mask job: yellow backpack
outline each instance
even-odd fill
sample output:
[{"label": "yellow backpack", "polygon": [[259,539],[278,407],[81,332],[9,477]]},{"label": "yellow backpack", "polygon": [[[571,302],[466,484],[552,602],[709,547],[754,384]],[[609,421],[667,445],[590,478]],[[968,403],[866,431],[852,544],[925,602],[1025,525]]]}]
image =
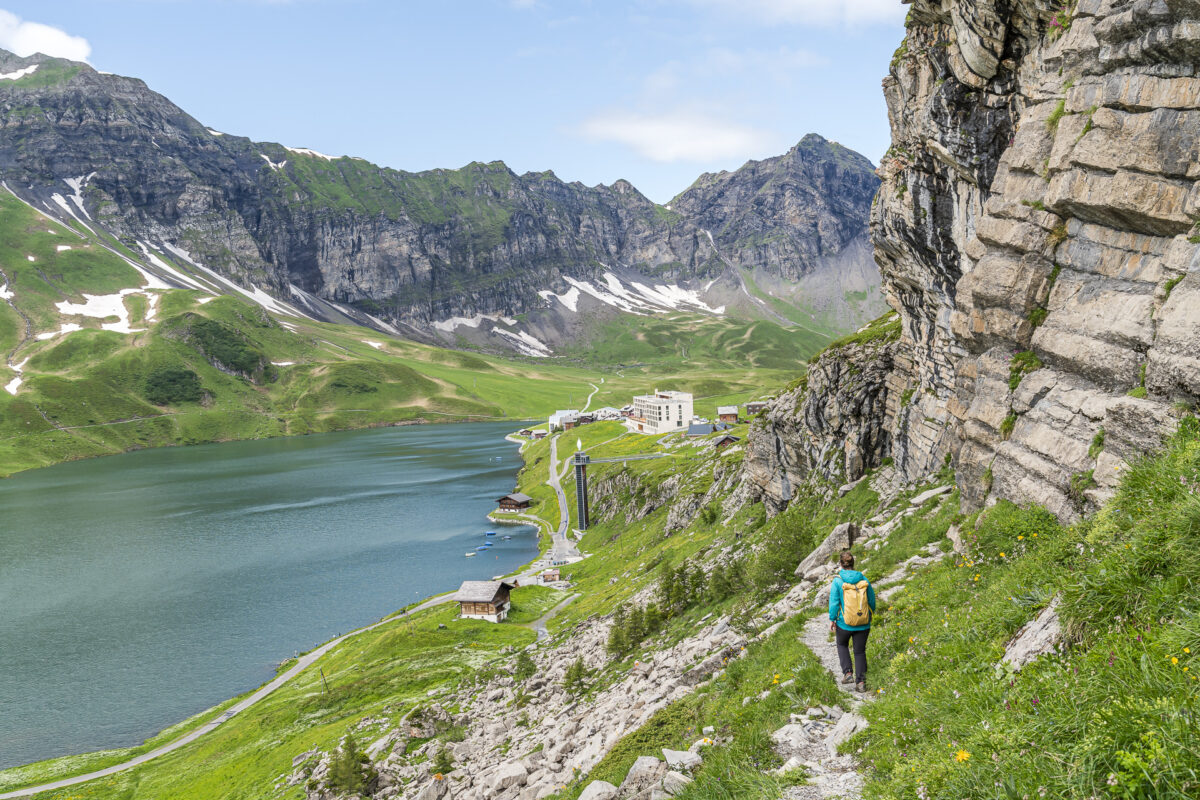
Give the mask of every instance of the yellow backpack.
[{"label": "yellow backpack", "polygon": [[868,597],[869,582],[865,579],[855,584],[843,583],[842,587],[843,597],[842,603],[843,613],[843,620],[847,626],[861,626],[870,624],[871,614]]}]

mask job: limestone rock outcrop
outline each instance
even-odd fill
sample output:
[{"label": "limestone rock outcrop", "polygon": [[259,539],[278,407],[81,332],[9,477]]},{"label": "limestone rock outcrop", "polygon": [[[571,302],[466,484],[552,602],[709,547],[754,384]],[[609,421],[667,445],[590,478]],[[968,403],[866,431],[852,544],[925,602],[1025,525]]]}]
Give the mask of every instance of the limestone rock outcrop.
[{"label": "limestone rock outcrop", "polygon": [[[842,464],[837,480],[853,480],[866,465],[891,457],[901,478],[913,480],[952,460],[966,505],[977,507],[997,498],[1042,504],[1068,520],[1109,497],[1126,462],[1159,444],[1200,393],[1200,96],[1200,5],[1182,0],[1082,0],[1072,4],[1019,0],[1008,4],[913,0],[905,39],[884,82],[894,143],[879,170],[884,181],[872,213],[872,234],[888,303],[900,315],[902,334],[888,354],[887,402],[870,405],[873,420],[854,420],[852,430],[880,429],[866,444],[874,449]],[[752,435],[749,450],[761,454],[745,476],[777,506],[788,492],[769,489],[777,464],[760,451],[823,453],[846,441],[845,430],[814,427],[806,420],[839,396],[823,379],[833,359],[858,364],[855,352],[824,355],[802,397],[781,397],[769,414],[773,430]],[[829,477],[828,461],[796,460],[788,481],[814,473]],[[893,400],[896,391],[905,392],[904,414]]]}]

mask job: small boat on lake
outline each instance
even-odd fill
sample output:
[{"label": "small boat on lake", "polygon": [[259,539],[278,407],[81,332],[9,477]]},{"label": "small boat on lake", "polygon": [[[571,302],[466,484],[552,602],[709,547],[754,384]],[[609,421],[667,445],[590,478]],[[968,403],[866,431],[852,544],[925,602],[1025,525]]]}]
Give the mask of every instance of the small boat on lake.
[{"label": "small boat on lake", "polygon": [[469,558],[473,557],[477,554],[474,552],[467,552],[466,554],[465,552],[465,557]]},{"label": "small boat on lake", "polygon": [[496,532],[494,531],[486,531],[484,535],[489,537],[492,536],[496,536]]},{"label": "small boat on lake", "polygon": [[476,551],[481,551],[487,549],[488,545],[482,545],[475,548]]},{"label": "small boat on lake", "polygon": [[501,538],[504,540],[511,540],[513,537],[510,535],[505,535]]}]

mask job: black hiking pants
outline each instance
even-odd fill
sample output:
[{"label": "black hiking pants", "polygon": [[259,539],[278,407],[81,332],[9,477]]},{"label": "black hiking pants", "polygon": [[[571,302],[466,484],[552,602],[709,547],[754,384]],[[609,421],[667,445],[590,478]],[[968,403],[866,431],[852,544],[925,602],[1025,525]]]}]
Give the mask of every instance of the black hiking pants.
[{"label": "black hiking pants", "polygon": [[[835,638],[841,669],[843,675],[854,672],[856,682],[864,682],[867,670],[866,649],[869,629],[857,631],[848,631],[838,626],[836,630]],[[852,666],[849,644],[853,640],[854,657]]]}]

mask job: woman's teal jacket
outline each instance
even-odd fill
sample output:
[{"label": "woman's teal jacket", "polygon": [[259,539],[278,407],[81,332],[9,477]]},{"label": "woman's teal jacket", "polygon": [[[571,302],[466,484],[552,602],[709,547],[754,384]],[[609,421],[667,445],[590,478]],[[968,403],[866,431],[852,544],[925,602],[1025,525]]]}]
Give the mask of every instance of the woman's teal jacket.
[{"label": "woman's teal jacket", "polygon": [[[845,624],[842,612],[843,596],[842,583],[855,584],[865,579],[865,575],[859,571],[842,569],[833,582],[829,602],[829,617],[831,621],[835,621],[839,628],[849,631],[870,630],[870,623],[862,626],[853,626]],[[876,598],[873,586],[868,586],[868,601],[872,614],[876,607]]]}]

